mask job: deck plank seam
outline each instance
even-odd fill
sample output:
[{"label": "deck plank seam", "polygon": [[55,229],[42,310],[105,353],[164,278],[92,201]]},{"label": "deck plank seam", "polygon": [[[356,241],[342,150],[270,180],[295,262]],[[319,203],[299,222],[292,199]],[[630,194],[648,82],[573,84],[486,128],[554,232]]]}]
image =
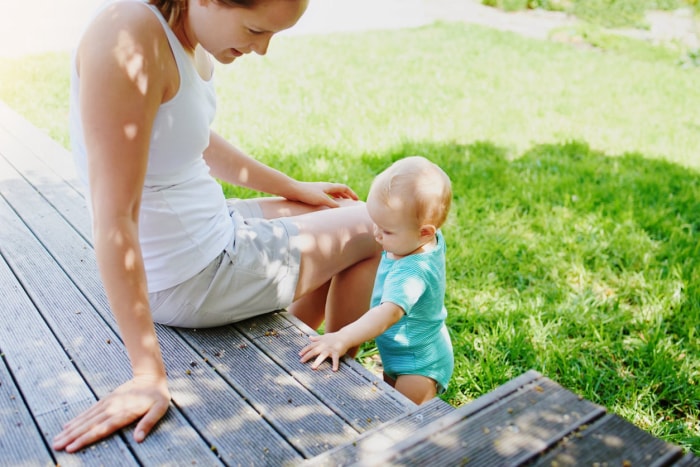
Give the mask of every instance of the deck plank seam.
[{"label": "deck plank seam", "polygon": [[[101,303],[96,303],[93,299],[94,291],[85,289],[82,283],[75,280],[71,275],[67,266],[63,264],[61,258],[51,255],[53,259],[60,267],[63,272],[71,281],[89,305],[93,308],[104,324],[106,328],[111,330],[114,335],[113,340],[123,345],[122,341],[114,331],[113,318],[111,314],[107,313]],[[206,442],[207,446],[212,445],[211,440],[209,440],[196,424],[192,424],[193,429],[195,429],[200,437]],[[35,241],[45,250],[49,251],[47,245],[43,244],[35,232],[33,232]],[[180,412],[184,415],[186,413],[178,406]],[[194,349],[193,349],[200,357],[205,358]],[[264,421],[269,424],[269,418]],[[86,288],[90,289],[89,285],[85,285]],[[68,222],[64,218],[62,222]],[[83,379],[85,375],[81,372]],[[251,403],[245,402],[249,405]],[[70,358],[70,352],[68,354]]]},{"label": "deck plank seam", "polygon": [[[378,376],[371,373],[354,358],[345,355],[341,358],[341,362],[349,369],[353,371],[358,377],[365,380],[368,384],[372,384],[383,391],[399,406],[409,409],[414,408],[415,404],[412,403],[402,394],[385,382]],[[289,322],[291,327],[295,327],[299,329],[305,334],[307,338],[311,335],[317,335],[318,333],[286,310],[281,310],[278,314],[283,319]]]},{"label": "deck plank seam", "polygon": [[[20,397],[25,408],[27,408],[27,411],[32,421],[34,429],[39,433],[42,433],[42,429],[37,418],[42,414],[36,414],[29,409],[30,406],[22,388],[15,376],[12,367],[7,360],[6,356],[0,345],[0,356],[12,382],[12,384]],[[51,458],[55,465],[59,465],[53,450],[44,436],[41,436],[41,440],[48,454]]]},{"label": "deck plank seam", "polygon": [[557,447],[565,438],[581,430],[581,429],[603,418],[607,413],[605,409],[597,406],[596,410],[585,415],[566,428],[552,434],[549,441],[545,441],[546,445],[543,449],[528,454],[524,454],[514,460],[514,465],[526,465],[540,458]]},{"label": "deck plank seam", "polygon": [[[91,241],[82,234],[62,212],[62,210],[51,201],[44,192],[37,187],[31,179],[4,154],[1,150],[0,154],[7,165],[12,168],[19,178],[33,189],[44,201],[47,204],[81,237],[89,244],[92,245]],[[32,157],[41,164],[44,169],[49,171],[56,179],[60,184],[68,186],[72,190],[77,193],[80,198],[84,199],[84,193],[76,188],[71,182],[67,180],[59,174],[40,157],[36,153],[32,148],[24,144],[13,134],[5,129]],[[10,205],[10,201],[3,196]]]},{"label": "deck plank seam", "polygon": [[[0,128],[18,144],[26,150],[32,153],[36,159],[42,163],[52,174],[62,181],[80,196],[84,197],[81,183],[76,177],[71,154],[69,150],[55,140],[48,134],[34,125],[23,116],[10,107],[4,102],[0,100],[0,115],[2,122]],[[51,153],[59,155],[61,159],[53,165],[48,162],[56,159],[47,159],[43,154],[50,151]],[[70,170],[71,176],[67,177],[57,170],[56,166]],[[31,146],[20,132],[32,133]],[[48,145],[52,148],[41,147],[37,145]]]},{"label": "deck plank seam", "polygon": [[[384,381],[379,376],[371,374],[361,363],[351,357],[344,355],[341,359],[342,364],[359,378],[374,386],[385,393],[397,407],[401,407],[405,409],[412,409],[415,404],[411,403],[406,397]],[[307,336],[319,334],[300,320],[286,310],[280,310],[277,315],[284,320],[290,323],[289,328],[293,327],[298,329]],[[289,373],[303,385],[312,391],[313,388],[307,386],[309,385],[295,375],[290,368]]]},{"label": "deck plank seam", "polygon": [[[8,204],[23,226],[31,233],[29,241],[34,243],[36,248],[43,250],[53,261],[60,271],[74,288],[74,292],[80,296],[91,307],[90,311],[95,319],[102,323],[107,331],[111,333],[111,339],[113,343],[119,343],[123,348],[123,343],[119,335],[115,330],[113,317],[109,314],[112,320],[105,319],[105,314],[101,307],[92,300],[91,294],[86,292],[74,279],[63,263],[37,235],[35,231],[28,225],[23,217],[12,206]],[[83,381],[86,388],[92,396],[93,402],[98,400],[97,393],[91,379],[77,363],[70,347],[66,345],[66,341],[63,335],[58,333],[46,316],[44,306],[39,304],[31,289],[28,285],[23,274],[19,274],[13,260],[7,260],[4,253],[3,258],[34,308],[39,317],[44,323],[47,329],[58,343],[67,360]],[[122,439],[126,447],[136,459],[140,457],[127,439],[126,430],[118,432],[118,437]],[[190,425],[208,449],[212,444],[209,439],[204,438],[196,425]],[[171,404],[171,408],[175,407],[172,415],[184,417],[183,411]],[[33,414],[34,419],[42,414]],[[50,414],[54,411],[44,411]]]},{"label": "deck plank seam", "polygon": [[[300,454],[301,458],[311,458],[319,454],[290,442],[297,434],[284,429],[284,423],[278,423],[264,408],[264,402],[257,402],[259,398],[255,396],[254,392],[246,390],[246,385],[228,376],[226,372],[217,371],[215,360],[207,357],[208,353],[195,343],[195,338],[188,336],[190,332],[194,333],[198,330],[190,330],[186,331],[176,330],[187,344],[215,371],[239,396],[248,405],[278,434],[289,441],[291,446]],[[306,385],[292,374],[283,362],[272,357],[272,352],[264,345],[258,343],[258,338],[265,338],[270,336],[261,335],[256,338],[250,335],[250,331],[244,332],[245,322],[256,319],[255,317],[236,323],[232,323],[231,327],[238,337],[244,341],[242,345],[255,348],[261,356],[265,358],[279,370],[288,377],[304,391],[308,397],[322,405],[356,437],[361,431],[344,414],[342,410],[335,409],[326,403],[319,393]],[[287,329],[295,327],[291,325]],[[240,322],[241,326],[237,326]]]},{"label": "deck plank seam", "polygon": [[[15,293],[24,297],[34,313],[35,319],[41,320],[44,324],[43,328],[55,343],[57,352],[61,352],[64,361],[74,369],[81,379],[84,389],[91,396],[73,402],[59,405],[50,410],[37,410],[25,395],[22,386],[14,374],[12,360],[12,354],[3,353],[7,369],[11,374],[17,391],[22,394],[22,401],[28,413],[33,420],[34,425],[38,427],[38,433],[43,444],[47,447],[49,442],[47,438],[48,434],[45,430],[44,424],[39,420],[58,411],[65,412],[68,407],[78,405],[85,400],[95,403],[96,399],[94,390],[85,379],[82,372],[77,368],[73,358],[59,335],[47,320],[45,316],[40,313],[41,306],[27,291],[26,286],[20,274],[11,270],[11,264],[3,259],[3,264],[6,270],[12,272],[15,282],[20,288]],[[49,447],[52,459],[58,460],[58,455]],[[124,446],[128,445],[120,434],[119,438]],[[135,457],[133,450],[129,449],[131,456]]]},{"label": "deck plank seam", "polygon": [[[277,355],[263,346],[259,346],[266,355],[282,368],[295,380],[315,396],[317,400],[327,407],[359,433],[367,432],[367,428],[362,425],[359,420],[348,417],[342,407],[326,393],[322,391],[318,391],[316,387],[308,382],[306,378],[301,377],[301,371],[286,367],[285,362]],[[367,384],[378,388],[380,383],[385,384],[388,389],[394,391],[396,390],[378,379],[374,381],[366,377],[366,375],[353,370],[354,375],[360,375]],[[407,404],[397,402],[395,398],[390,398],[392,402],[398,410],[403,411],[407,408]],[[320,368],[315,371],[332,371],[328,368]],[[329,364],[327,361],[322,364],[327,367]],[[350,357],[343,357],[344,362]],[[261,336],[257,339],[262,339],[267,336]],[[387,420],[380,420],[381,424]],[[390,391],[383,392],[390,394]],[[355,360],[349,359],[353,362]]]},{"label": "deck plank seam", "polygon": [[[270,418],[268,414],[258,408],[254,402],[255,398],[250,394],[239,386],[234,380],[226,374],[218,371],[215,364],[206,355],[202,350],[195,346],[194,342],[179,329],[173,328],[174,333],[198,356],[200,357],[211,370],[216,372],[232,391],[239,396],[240,400],[256,412],[275,433],[284,439],[288,439],[283,430],[279,427],[277,422]],[[290,442],[290,446],[298,453],[300,457],[305,458],[309,456],[309,453],[305,453],[302,448]],[[267,354],[251,341],[245,335],[241,334],[241,338],[247,341],[247,345],[255,345],[265,355]],[[188,420],[194,428],[198,424],[195,420],[188,418]]]}]

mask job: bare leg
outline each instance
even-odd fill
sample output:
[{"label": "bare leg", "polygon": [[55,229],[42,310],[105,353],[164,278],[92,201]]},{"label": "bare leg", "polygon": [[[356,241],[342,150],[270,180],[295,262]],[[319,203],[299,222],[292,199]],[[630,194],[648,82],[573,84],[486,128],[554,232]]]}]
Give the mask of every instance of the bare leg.
[{"label": "bare leg", "polygon": [[431,378],[419,375],[401,375],[397,377],[394,387],[405,396],[415,403],[419,405],[428,401],[437,396],[437,388],[436,381]]},{"label": "bare leg", "polygon": [[[267,197],[263,198],[254,198],[242,200],[237,200],[237,203],[255,203],[262,211],[263,217],[267,219],[272,219],[284,217],[290,217],[328,209],[327,207],[312,206],[307,204],[288,200],[280,197]],[[340,206],[347,206],[358,203],[351,201],[339,200]]]},{"label": "bare leg", "polygon": [[[325,326],[326,331],[336,331],[361,317],[369,308],[374,279],[380,257],[371,257],[336,275],[331,282],[331,288],[328,297],[329,302],[327,306]],[[347,354],[354,358],[359,349],[359,345],[348,349]]]},{"label": "bare leg", "polygon": [[[290,218],[298,227],[299,235],[295,240],[302,253],[299,279],[295,296],[295,301],[310,294],[314,295],[316,290],[325,287],[330,280],[325,307],[326,330],[333,331],[355,320],[367,311],[381,250],[374,238],[371,221],[363,203],[354,202],[352,206],[335,209],[328,209]],[[313,313],[308,310],[301,311],[302,303],[293,305],[293,311],[313,323],[309,315]],[[319,297],[306,299],[315,307],[321,302]]]},{"label": "bare leg", "polygon": [[326,303],[329,290],[332,282],[328,281],[326,284],[298,299],[287,308],[287,310],[314,330],[318,329],[322,323],[325,315]]},{"label": "bare leg", "polygon": [[390,385],[390,386],[395,388],[396,382],[396,380],[395,380],[387,375],[387,374],[383,372],[383,378],[384,382],[385,382]]},{"label": "bare leg", "polygon": [[[341,207],[336,209],[320,208],[279,198],[260,198],[248,201],[259,204],[265,218],[287,217],[298,226],[299,234],[295,241],[302,252],[299,280],[297,286],[294,303],[289,307],[289,311],[316,330],[325,317],[327,331],[335,331],[354,321],[368,310],[381,250],[374,238],[371,220],[363,203],[349,200],[339,200]],[[347,353],[353,357],[358,350],[354,347]]]}]

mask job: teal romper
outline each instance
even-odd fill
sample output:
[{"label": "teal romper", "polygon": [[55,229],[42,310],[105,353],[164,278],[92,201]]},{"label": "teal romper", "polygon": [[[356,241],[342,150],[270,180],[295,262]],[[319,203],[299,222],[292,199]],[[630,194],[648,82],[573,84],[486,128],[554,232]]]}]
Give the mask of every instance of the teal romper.
[{"label": "teal romper", "polygon": [[453,350],[448,330],[445,323],[447,312],[444,305],[444,299],[446,282],[445,259],[446,246],[442,233],[437,231],[437,247],[430,251],[411,255],[398,259],[391,259],[383,252],[375,281],[371,303],[373,307],[385,302],[394,303],[403,309],[404,316],[375,340],[381,356],[385,374],[395,380],[398,375],[415,374],[433,378],[438,384],[438,393],[444,392],[447,387],[454,368]]}]

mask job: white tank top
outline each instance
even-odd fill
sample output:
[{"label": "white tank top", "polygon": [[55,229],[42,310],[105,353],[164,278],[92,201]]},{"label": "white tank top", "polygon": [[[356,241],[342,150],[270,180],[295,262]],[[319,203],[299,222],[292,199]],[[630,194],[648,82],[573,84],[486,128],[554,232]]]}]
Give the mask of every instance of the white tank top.
[{"label": "white tank top", "polygon": [[[154,12],[164,28],[178,67],[180,79],[180,88],[173,98],[160,106],[155,119],[151,137],[148,163],[141,203],[139,225],[139,237],[147,276],[149,293],[164,290],[192,277],[210,263],[232,239],[234,228],[230,218],[221,186],[210,174],[202,154],[209,143],[210,125],[215,115],[216,99],[213,82],[202,79],[174,33],[157,9],[151,5],[145,5]],[[88,185],[87,155],[79,109],[79,81],[74,57],[72,62],[70,108],[70,131],[72,150],[77,171],[84,184]]]}]

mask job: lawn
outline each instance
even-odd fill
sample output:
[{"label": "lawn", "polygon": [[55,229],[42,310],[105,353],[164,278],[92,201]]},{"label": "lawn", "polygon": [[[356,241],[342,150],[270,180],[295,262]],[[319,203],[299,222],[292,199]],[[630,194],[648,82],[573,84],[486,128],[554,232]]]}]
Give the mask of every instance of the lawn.
[{"label": "lawn", "polygon": [[[683,68],[665,54],[617,52],[523,38],[514,34],[459,24],[440,24],[409,30],[276,38],[267,57],[246,57],[230,67],[216,67],[219,108],[215,128],[260,159],[302,179],[328,179],[347,182],[364,198],[373,176],[397,158],[420,153],[442,165],[454,183],[454,207],[444,231],[449,247],[447,307],[456,356],[456,370],[445,400],[458,407],[532,367],[579,394],[604,406],[655,435],[700,453],[700,68]],[[0,61],[0,98],[67,146],[68,54],[52,54]],[[224,185],[228,195],[249,197],[257,194]],[[367,344],[363,356],[373,351]]]}]

